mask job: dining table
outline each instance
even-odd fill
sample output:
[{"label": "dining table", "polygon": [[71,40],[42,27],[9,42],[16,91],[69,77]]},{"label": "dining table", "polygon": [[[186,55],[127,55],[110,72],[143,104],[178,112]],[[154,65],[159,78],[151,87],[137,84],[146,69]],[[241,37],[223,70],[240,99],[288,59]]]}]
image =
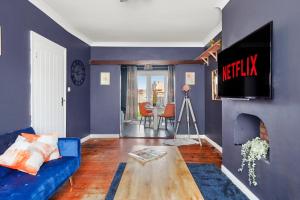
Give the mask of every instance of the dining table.
[{"label": "dining table", "polygon": [[165,106],[161,105],[156,105],[154,106],[150,104],[146,106],[146,109],[151,110],[153,114],[153,121],[152,126],[149,127],[151,127],[155,130],[158,130],[159,129],[159,125],[158,123],[159,119],[159,115],[163,113],[165,108]]}]

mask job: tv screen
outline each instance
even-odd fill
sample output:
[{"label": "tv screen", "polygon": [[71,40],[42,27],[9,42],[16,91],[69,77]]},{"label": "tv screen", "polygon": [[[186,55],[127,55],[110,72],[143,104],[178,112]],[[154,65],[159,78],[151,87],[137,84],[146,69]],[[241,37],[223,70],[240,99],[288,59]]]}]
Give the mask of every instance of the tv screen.
[{"label": "tv screen", "polygon": [[272,36],[272,22],[270,22],[231,46],[218,54],[218,93],[220,97],[231,98],[245,98],[249,99],[258,98],[271,98],[272,94],[271,60]]}]

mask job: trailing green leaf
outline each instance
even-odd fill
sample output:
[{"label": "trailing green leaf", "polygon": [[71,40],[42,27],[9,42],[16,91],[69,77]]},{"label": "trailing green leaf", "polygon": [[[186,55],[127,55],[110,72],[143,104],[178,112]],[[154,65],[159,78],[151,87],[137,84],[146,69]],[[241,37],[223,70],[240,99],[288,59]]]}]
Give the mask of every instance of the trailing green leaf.
[{"label": "trailing green leaf", "polygon": [[242,172],[246,163],[248,164],[248,176],[249,184],[252,185],[257,186],[256,176],[255,171],[256,161],[262,159],[262,158],[266,159],[268,154],[269,146],[268,142],[258,137],[257,137],[242,145],[241,153],[242,157],[242,161],[241,166],[237,171]]}]

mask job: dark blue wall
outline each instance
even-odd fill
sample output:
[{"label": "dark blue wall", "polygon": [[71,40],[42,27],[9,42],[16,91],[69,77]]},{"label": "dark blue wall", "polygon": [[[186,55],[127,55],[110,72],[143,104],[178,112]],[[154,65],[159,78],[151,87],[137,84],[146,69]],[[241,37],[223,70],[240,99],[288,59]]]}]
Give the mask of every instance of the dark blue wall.
[{"label": "dark blue wall", "polygon": [[87,64],[90,56],[90,47],[66,31],[42,12],[27,1],[11,0],[0,0],[0,25],[2,28],[2,56],[0,56],[0,67],[1,71],[0,86],[1,95],[0,98],[0,133],[2,133],[30,126],[30,31],[32,30],[57,43],[67,48],[67,64],[68,86],[72,86],[72,92],[67,95],[67,136],[76,136],[81,137],[86,135],[89,131],[90,116],[89,109],[90,100],[89,97],[89,67],[86,68],[88,76],[86,81],[82,87],[73,86],[70,80],[70,68],[71,62],[75,59],[80,59]]},{"label": "dark blue wall", "polygon": [[222,101],[223,119],[223,164],[241,180],[244,184],[248,185],[247,173],[247,169],[241,174],[236,170],[239,168],[241,161],[240,151],[242,147],[234,145],[234,127],[237,116],[241,113],[247,113],[258,116],[265,124],[268,130],[270,143],[270,163],[262,161],[258,163],[257,168],[258,187],[249,187],[259,198],[267,200],[293,200],[300,199],[300,170],[299,166],[300,162],[299,156],[300,148],[300,125],[299,121],[300,117],[300,84],[299,51],[300,41],[299,37],[300,27],[299,19],[300,13],[299,9],[300,5],[300,1],[294,0],[283,1],[281,0],[253,0],[249,1],[241,0],[231,0],[223,11],[223,47],[225,48],[237,41],[266,23],[273,20],[274,24],[273,39],[273,67],[272,71],[273,75],[273,86],[274,96],[272,100],[237,101],[227,100]]},{"label": "dark blue wall", "polygon": [[[214,58],[210,57],[209,63],[210,64],[205,67],[205,132],[206,136],[221,146],[222,146],[222,102],[218,100],[212,100],[212,91],[211,72],[216,69],[217,69],[218,65],[218,64]],[[221,39],[221,34],[219,34],[213,39],[216,41],[220,39]]]},{"label": "dark blue wall", "polygon": [[[185,72],[195,72],[196,81],[195,85],[191,87],[190,96],[191,101],[197,122],[198,127],[200,134],[205,134],[205,77],[205,69],[203,65],[180,65],[175,67],[175,86],[176,90],[175,91],[176,113],[177,119],[178,119],[180,113],[180,109],[183,101],[184,95],[182,91],[182,87],[185,83]],[[181,122],[178,133],[181,134],[187,134],[186,113],[184,109]],[[193,123],[192,122],[192,118],[190,117],[191,134],[196,134]]]},{"label": "dark blue wall", "polygon": [[[121,96],[120,83],[120,79],[121,75],[120,66],[112,65],[106,66],[100,65],[102,66],[95,66],[91,67],[91,126],[90,124],[92,134],[119,134],[120,130],[120,100]],[[104,85],[100,85],[100,72],[111,72],[111,78],[109,86]]]},{"label": "dark blue wall", "polygon": [[[91,75],[91,133],[99,134],[119,134],[120,116],[120,66],[92,66]],[[193,59],[199,55],[203,50],[203,48],[110,48],[92,47],[91,52],[91,59],[123,59],[128,60],[151,59],[163,59],[167,60],[171,59],[175,59],[179,60],[184,59]],[[186,71],[194,71],[196,74],[196,84],[192,89],[192,101],[198,122],[199,129],[201,133],[204,133],[205,124],[204,79],[204,71],[203,66],[199,65],[180,65],[175,67],[176,75],[176,102],[181,104],[183,98],[183,94],[181,91],[181,87],[184,82]],[[99,86],[99,76],[100,71],[111,71],[111,78],[116,82],[111,82],[112,86]],[[184,126],[179,133],[186,133]],[[110,105],[109,110],[110,112],[107,111],[107,105]],[[178,115],[180,106],[177,106]]]}]

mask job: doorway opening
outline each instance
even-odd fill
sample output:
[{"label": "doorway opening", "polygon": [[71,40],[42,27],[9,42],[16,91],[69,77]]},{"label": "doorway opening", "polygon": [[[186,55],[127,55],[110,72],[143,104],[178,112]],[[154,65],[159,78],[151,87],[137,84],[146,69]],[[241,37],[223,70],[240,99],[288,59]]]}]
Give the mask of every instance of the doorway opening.
[{"label": "doorway opening", "polygon": [[121,70],[121,137],[157,138],[171,138],[174,136],[175,116],[175,100],[174,87],[175,83],[174,66],[130,66],[122,65]]}]

